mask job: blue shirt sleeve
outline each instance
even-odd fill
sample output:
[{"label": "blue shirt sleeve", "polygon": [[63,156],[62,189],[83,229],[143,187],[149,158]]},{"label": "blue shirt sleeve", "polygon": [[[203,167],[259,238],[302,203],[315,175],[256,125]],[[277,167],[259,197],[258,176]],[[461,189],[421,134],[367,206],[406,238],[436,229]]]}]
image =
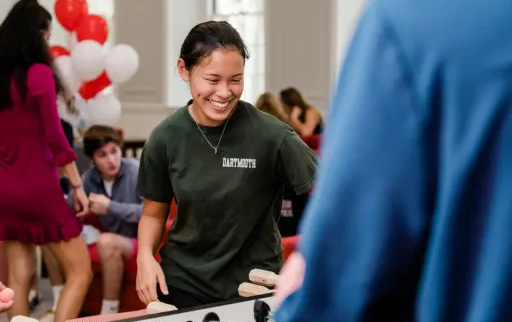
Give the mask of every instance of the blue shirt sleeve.
[{"label": "blue shirt sleeve", "polygon": [[413,308],[426,241],[432,206],[432,181],[436,174],[431,174],[429,144],[431,140],[420,112],[420,103],[415,94],[413,78],[395,32],[376,6],[379,1],[374,1],[367,8],[356,31],[333,99],[322,146],[318,177],[314,193],[301,226],[302,239],[299,248],[306,261],[306,275],[301,289],[286,299],[276,314],[277,322],[340,321],[346,322],[385,321],[413,321]]}]

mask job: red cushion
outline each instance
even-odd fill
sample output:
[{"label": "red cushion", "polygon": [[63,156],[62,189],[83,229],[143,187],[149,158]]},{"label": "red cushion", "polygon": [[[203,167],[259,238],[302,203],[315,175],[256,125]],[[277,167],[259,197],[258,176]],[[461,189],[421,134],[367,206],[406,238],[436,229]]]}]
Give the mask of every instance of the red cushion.
[{"label": "red cushion", "polygon": [[283,251],[283,255],[285,262],[291,253],[293,253],[296,247],[296,244],[298,240],[298,236],[292,236],[288,237],[283,237],[281,243],[282,243]]},{"label": "red cushion", "polygon": [[100,260],[97,248],[97,244],[93,244],[88,246],[90,258],[91,259],[92,267],[93,271],[100,271],[101,269]]},{"label": "red cushion", "polygon": [[312,134],[314,135],[306,136],[301,136],[302,140],[313,150],[317,151],[320,147],[322,136],[322,134]]},{"label": "red cushion", "polygon": [[[101,274],[101,266],[100,259],[97,248],[97,244],[93,244],[88,246],[93,272]],[[134,282],[136,278],[137,266],[136,256],[132,256],[125,264],[125,278],[132,279]]]},{"label": "red cushion", "polygon": [[128,261],[126,262],[125,267],[126,272],[125,274],[125,278],[134,283],[136,282],[137,270],[137,256],[132,256],[132,258]]}]

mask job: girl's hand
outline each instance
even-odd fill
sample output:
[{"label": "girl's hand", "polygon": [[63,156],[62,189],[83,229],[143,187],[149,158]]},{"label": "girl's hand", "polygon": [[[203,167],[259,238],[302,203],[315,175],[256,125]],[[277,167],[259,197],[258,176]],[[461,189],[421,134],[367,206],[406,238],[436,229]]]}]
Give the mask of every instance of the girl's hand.
[{"label": "girl's hand", "polygon": [[151,255],[139,254],[137,260],[137,267],[136,288],[140,301],[147,305],[151,302],[158,301],[157,291],[157,283],[160,288],[161,292],[166,295],[168,294],[167,286],[162,268],[155,258]]},{"label": "girl's hand", "polygon": [[75,207],[75,211],[77,212],[77,217],[81,217],[85,216],[89,214],[89,201],[84,190],[81,186],[79,187],[74,188],[73,199],[73,203]]}]

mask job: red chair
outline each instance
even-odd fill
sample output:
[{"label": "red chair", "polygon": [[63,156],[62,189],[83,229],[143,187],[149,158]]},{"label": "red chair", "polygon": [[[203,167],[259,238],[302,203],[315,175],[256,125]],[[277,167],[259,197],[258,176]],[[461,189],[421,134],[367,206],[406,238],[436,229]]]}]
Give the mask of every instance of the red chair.
[{"label": "red chair", "polygon": [[291,254],[295,251],[297,242],[298,242],[298,236],[291,236],[289,237],[283,237],[282,239],[283,255],[285,262]]},{"label": "red chair", "polygon": [[[103,280],[101,272],[101,265],[99,260],[99,256],[96,245],[94,244],[89,246],[89,251],[91,259],[94,277],[82,307],[82,313],[89,315],[96,315],[100,313],[103,299]],[[136,283],[137,267],[136,256],[133,256],[132,259],[125,264],[125,273],[122,286],[119,312],[126,312],[144,309],[145,307],[138,297],[136,290]],[[164,245],[167,240],[167,234],[177,213],[177,206],[173,200],[171,207],[169,216],[162,241],[155,257],[160,262],[159,250]],[[103,231],[101,224],[95,215],[85,218],[84,223],[93,226],[99,230]]]},{"label": "red chair", "polygon": [[312,134],[314,135],[306,136],[301,136],[301,138],[312,150],[317,151],[320,149],[322,134]]}]

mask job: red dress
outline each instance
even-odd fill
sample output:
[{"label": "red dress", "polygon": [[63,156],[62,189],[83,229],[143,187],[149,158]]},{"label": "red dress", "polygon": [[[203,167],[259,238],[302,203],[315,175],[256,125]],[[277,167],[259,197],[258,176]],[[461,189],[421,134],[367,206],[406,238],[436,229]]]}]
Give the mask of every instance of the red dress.
[{"label": "red dress", "polygon": [[65,199],[59,183],[58,167],[75,160],[77,156],[66,140],[58,114],[55,84],[51,70],[47,65],[35,64],[27,72],[27,95],[24,102],[12,81],[11,90],[14,103],[12,109],[0,111],[0,241],[15,240],[38,245],[66,240],[80,235],[82,226]]}]

